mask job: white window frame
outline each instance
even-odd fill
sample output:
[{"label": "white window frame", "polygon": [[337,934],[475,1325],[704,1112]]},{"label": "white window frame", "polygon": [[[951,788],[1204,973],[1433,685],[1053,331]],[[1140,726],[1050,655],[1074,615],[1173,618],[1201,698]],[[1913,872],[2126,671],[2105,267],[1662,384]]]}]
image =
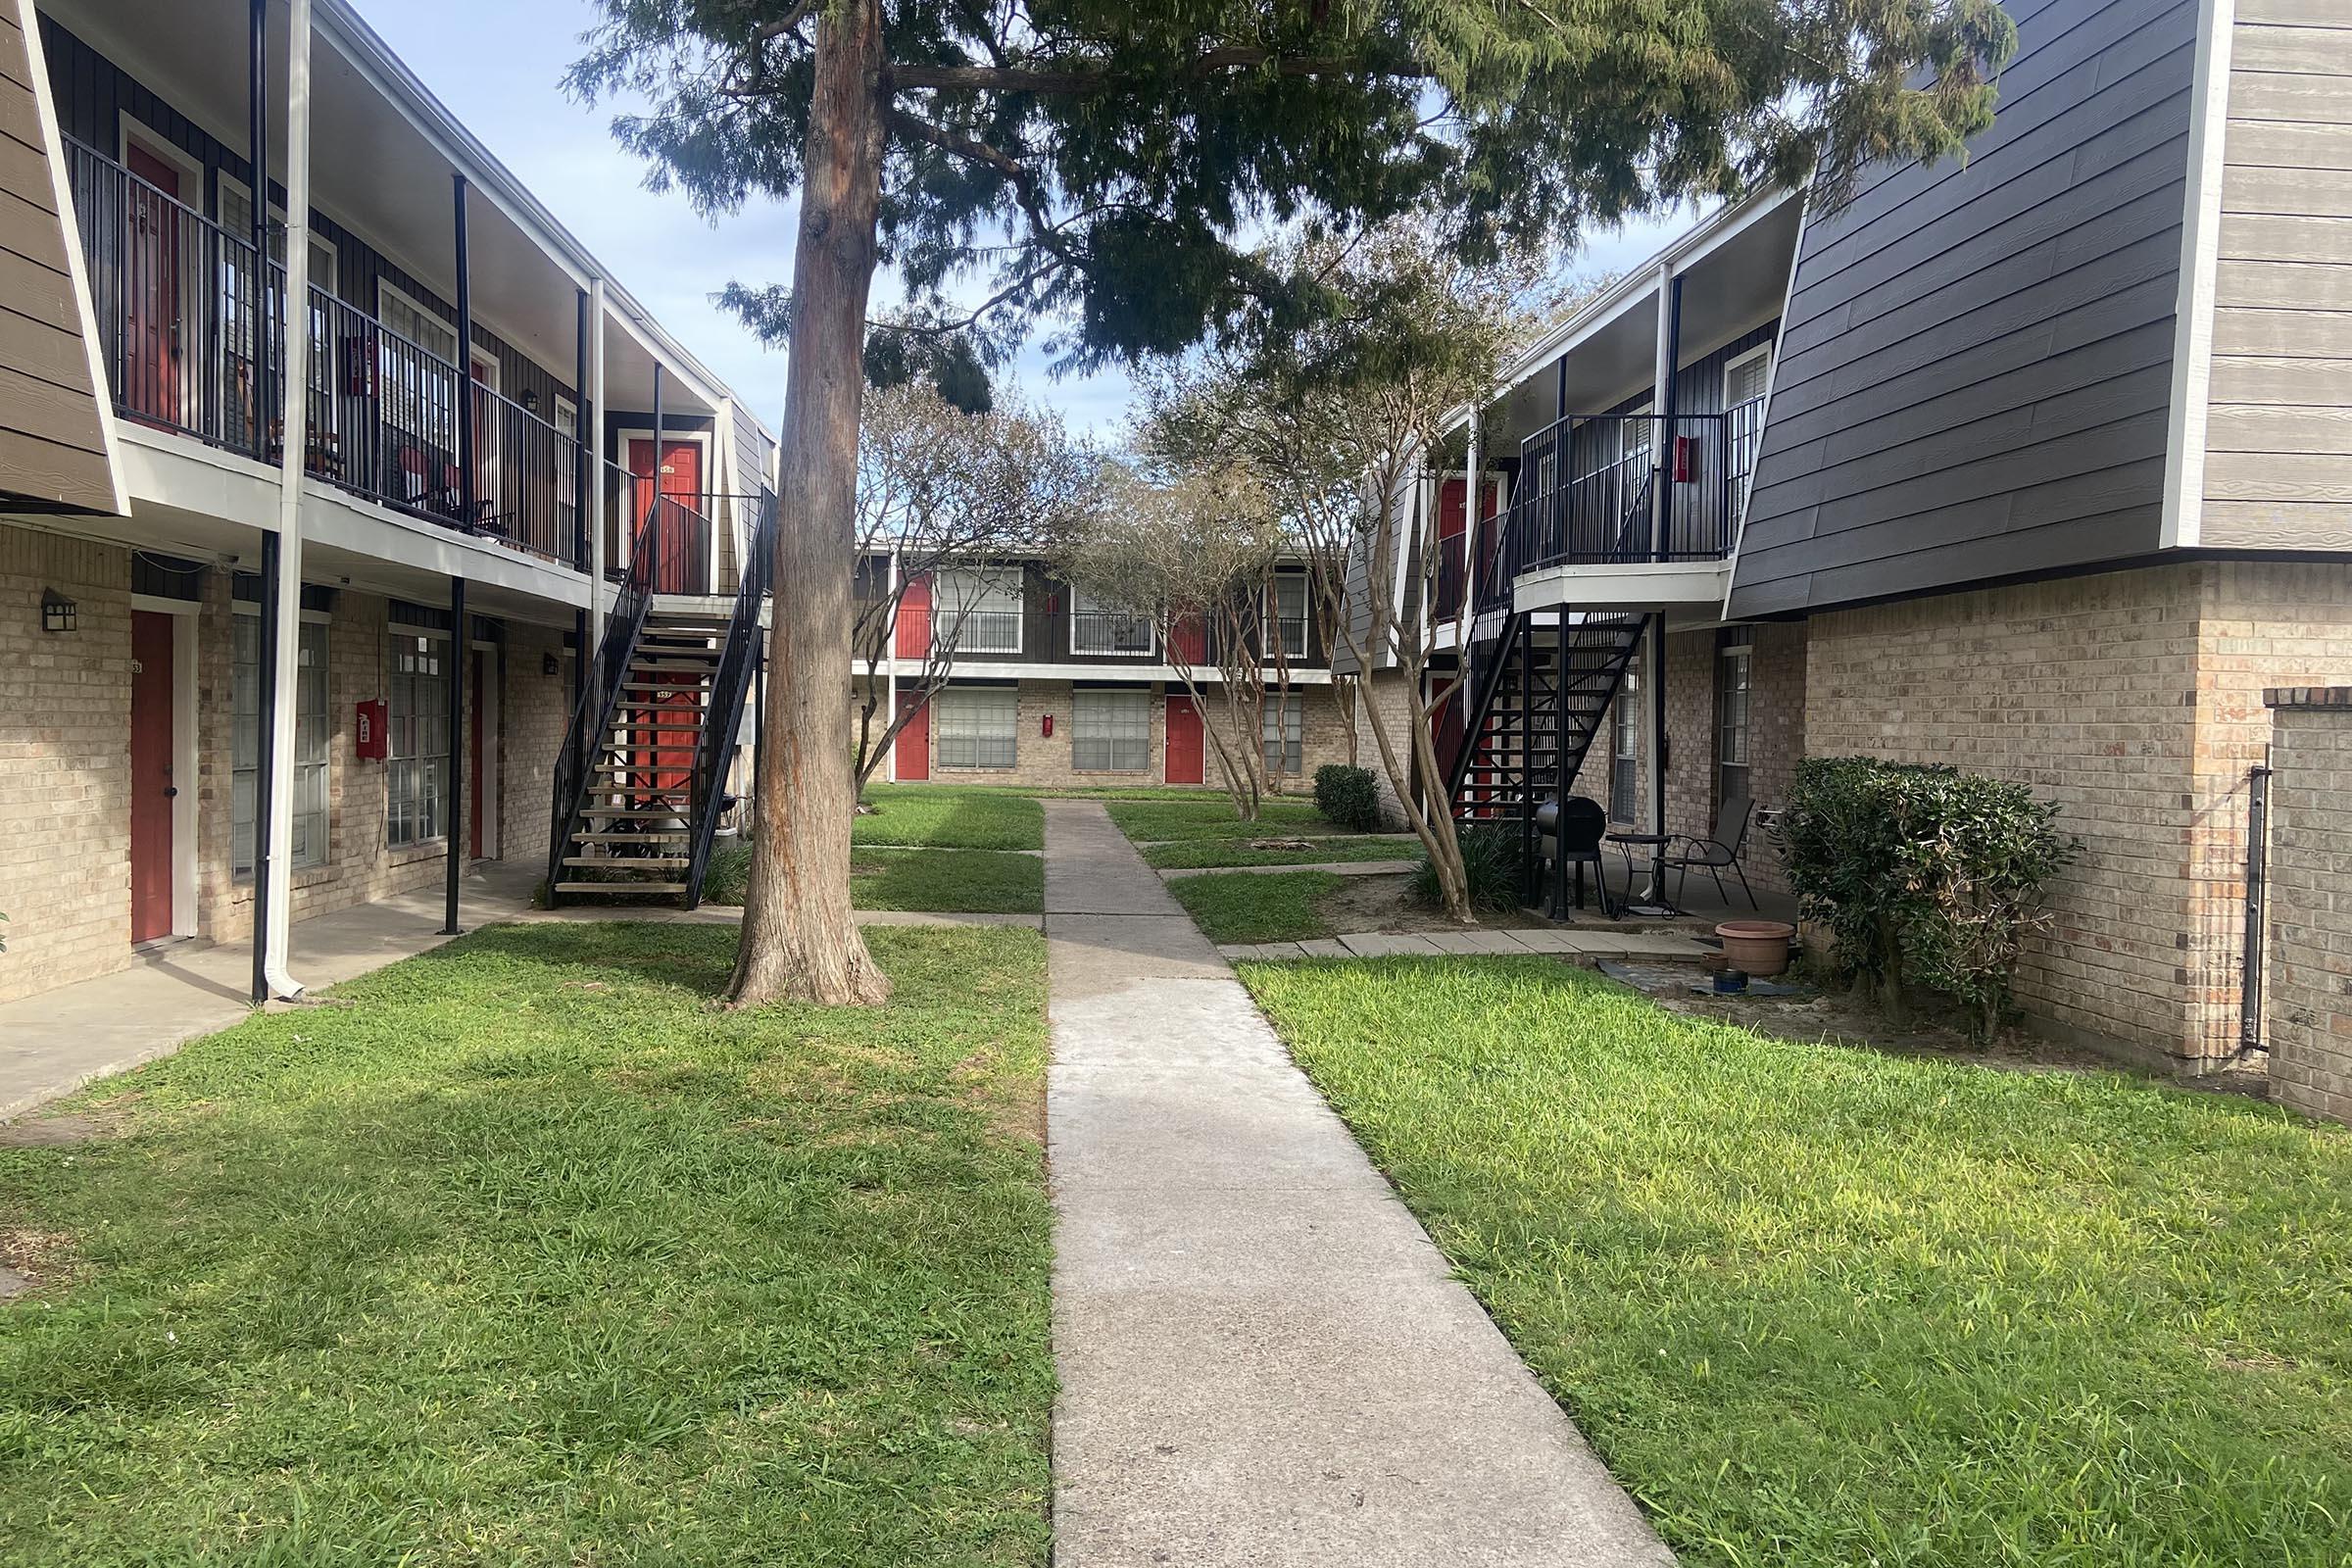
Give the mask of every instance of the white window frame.
[{"label": "white window frame", "polygon": [[[1750,402],[1759,402],[1770,394],[1773,343],[1770,339],[1727,361],[1724,368],[1723,400],[1725,416]],[[1759,419],[1753,429],[1735,439],[1727,455],[1730,475],[1739,486],[1742,509],[1760,448],[1762,427]],[[1760,360],[1764,366],[1763,389],[1752,399],[1733,399],[1732,390],[1735,376],[1742,369]]]},{"label": "white window frame", "polygon": [[[1266,618],[1281,638],[1281,651],[1288,660],[1302,661],[1307,657],[1311,640],[1312,610],[1309,579],[1304,571],[1277,570],[1266,590]],[[1297,634],[1295,647],[1291,635],[1293,621],[1282,613],[1282,590],[1285,585],[1296,582],[1298,590],[1299,613],[1296,620]],[[1269,662],[1274,649],[1268,644]]]},{"label": "white window frame", "polygon": [[[456,640],[447,629],[394,622],[387,626],[385,647],[386,735],[385,843],[388,849],[411,849],[446,843],[456,803],[451,800],[448,697],[449,668],[428,675],[403,674],[396,665],[403,652],[421,653],[424,642],[438,642],[443,660],[458,658]],[[409,715],[409,722],[422,725],[429,719],[433,744],[401,752],[403,717],[392,705],[404,679],[413,683],[429,680],[442,690],[440,711],[427,715]],[[436,802],[437,833],[398,829],[394,806],[404,797],[416,803]],[[395,782],[403,776],[404,764],[429,782],[426,788],[398,789]],[[437,791],[429,787],[432,771],[416,765],[440,761]],[[402,650],[403,642],[419,646]]]},{"label": "white window frame", "polygon": [[[1640,705],[1640,678],[1631,666],[1626,671],[1610,713],[1610,770],[1608,793],[1609,817],[1613,822],[1626,823],[1639,821],[1641,742],[1644,725]],[[1618,808],[1629,803],[1634,809],[1621,814]],[[1621,769],[1631,776],[1621,781]],[[1626,799],[1620,800],[1621,788]]]},{"label": "white window frame", "polygon": [[[1099,689],[1080,688],[1073,691],[1071,729],[1073,772],[1148,774],[1152,769],[1152,694],[1147,689],[1108,688]],[[1087,746],[1104,747],[1099,761],[1089,762]],[[1111,721],[1102,733],[1089,733],[1095,724]]]},{"label": "white window frame", "polygon": [[[1025,572],[1018,566],[942,566],[933,573],[930,605],[934,642],[954,632],[956,657],[1020,655],[1023,651],[1025,627]],[[975,614],[1010,614],[1011,637],[1008,645],[1000,640],[975,642],[972,637],[972,618]],[[984,585],[977,600],[948,593],[949,581],[969,579]],[[1010,611],[987,608],[993,599],[1010,598]]]},{"label": "white window frame", "polygon": [[[1716,666],[1715,739],[1713,748],[1715,768],[1714,786],[1718,808],[1725,797],[1726,772],[1737,767],[1743,785],[1752,780],[1754,663],[1752,643],[1739,643],[1719,648]],[[1736,761],[1727,757],[1725,742],[1736,728],[1729,720],[1727,699],[1734,688],[1729,684],[1735,662],[1740,671],[1739,720],[1736,727],[1740,755]]]},{"label": "white window frame", "polygon": [[[934,727],[931,765],[935,771],[990,772],[1013,770],[1018,764],[1020,719],[1018,688],[1007,686],[950,686],[941,689],[930,700]],[[974,724],[970,734],[951,734],[951,726],[960,726],[958,710],[973,709],[986,698],[992,720],[1000,709],[1010,715],[1004,734],[986,733]],[[1005,747],[1004,760],[984,760],[979,748],[1001,744]],[[971,760],[950,761],[951,748],[969,743],[972,748]]]},{"label": "white window frame", "polygon": [[[454,387],[458,406],[444,410],[433,409],[422,387],[407,388],[386,363],[386,353],[379,347],[375,378],[383,422],[391,429],[419,442],[437,445],[436,416],[447,420],[448,461],[455,463],[458,440],[458,420],[469,415],[469,398]],[[375,318],[376,326],[443,364],[461,378],[464,374],[436,344],[423,343],[387,319],[386,302],[395,302],[424,320],[441,325],[461,355],[465,350],[455,324],[385,278],[378,279]],[[424,474],[424,492],[429,495],[441,482],[439,475]],[[423,500],[423,496],[409,496],[411,502]]]},{"label": "white window frame", "polygon": [[[304,609],[300,613],[298,639],[317,626],[324,661],[319,666],[318,707],[311,715],[302,712],[303,666],[298,646],[294,772],[295,785],[294,831],[290,864],[297,870],[327,865],[331,858],[331,770],[334,706],[331,621],[327,613]],[[231,642],[230,833],[232,878],[250,879],[256,870],[261,825],[258,820],[259,731],[251,765],[239,760],[236,728],[242,694],[239,672],[243,664],[236,646],[237,632],[249,622],[260,632],[260,605],[240,600],[232,603]],[[240,830],[254,835],[250,855],[240,856],[237,845]],[[255,723],[259,725],[259,644],[256,640]],[[306,757],[305,718],[314,723],[312,754]],[[250,791],[239,790],[239,780],[250,776],[255,784]]]},{"label": "white window frame", "polygon": [[[1268,691],[1261,709],[1261,762],[1271,775],[1296,776],[1303,772],[1303,694]],[[1279,746],[1280,757],[1273,756],[1268,749]]]},{"label": "white window frame", "polygon": [[[1152,660],[1158,652],[1156,632],[1150,617],[1122,610],[1100,607],[1090,609],[1086,602],[1086,591],[1081,584],[1068,584],[1070,611],[1069,652],[1073,657]],[[1080,620],[1087,615],[1113,617],[1142,625],[1145,635],[1145,645],[1142,649],[1081,648],[1079,640]]]}]

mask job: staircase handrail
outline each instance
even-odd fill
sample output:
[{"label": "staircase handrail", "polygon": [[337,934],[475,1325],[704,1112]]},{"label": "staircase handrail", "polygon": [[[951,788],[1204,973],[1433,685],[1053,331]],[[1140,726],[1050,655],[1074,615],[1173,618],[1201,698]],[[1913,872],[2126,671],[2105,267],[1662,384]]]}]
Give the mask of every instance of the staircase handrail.
[{"label": "staircase handrail", "polygon": [[557,889],[571,840],[571,826],[584,803],[590,772],[590,757],[597,738],[612,734],[627,674],[652,605],[653,532],[662,502],[658,495],[650,498],[632,539],[630,564],[604,623],[593,679],[583,680],[555,767],[546,900],[552,909],[559,901]]},{"label": "staircase handrail", "polygon": [[743,708],[760,655],[760,609],[771,586],[777,519],[777,499],[773,491],[761,491],[757,519],[739,576],[738,591],[718,667],[714,675],[694,763],[692,835],[684,900],[687,909],[699,906],[718,820],[724,808],[723,789],[740,729]]}]

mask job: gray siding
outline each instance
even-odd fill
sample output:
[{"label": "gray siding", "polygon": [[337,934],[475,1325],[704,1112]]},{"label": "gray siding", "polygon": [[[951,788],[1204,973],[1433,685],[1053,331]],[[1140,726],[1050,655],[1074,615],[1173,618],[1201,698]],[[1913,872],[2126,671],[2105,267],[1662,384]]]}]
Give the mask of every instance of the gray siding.
[{"label": "gray siding", "polygon": [[2226,136],[2200,544],[2243,548],[2352,548],[2352,8],[2343,0],[2237,0]]},{"label": "gray siding", "polygon": [[1869,180],[1846,211],[1809,220],[1802,241],[1731,604],[1734,615],[1770,615],[2130,557],[2158,545],[2197,10],[2192,0],[2030,0],[2014,8],[2021,49],[2002,76],[1997,118],[1961,164],[1892,166]]}]

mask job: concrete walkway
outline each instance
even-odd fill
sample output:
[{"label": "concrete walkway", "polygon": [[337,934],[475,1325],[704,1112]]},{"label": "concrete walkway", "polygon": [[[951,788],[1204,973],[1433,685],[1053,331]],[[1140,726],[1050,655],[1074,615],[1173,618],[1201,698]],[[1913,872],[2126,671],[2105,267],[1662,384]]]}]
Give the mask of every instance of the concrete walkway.
[{"label": "concrete walkway", "polygon": [[1523,929],[1512,928],[1416,933],[1362,933],[1303,941],[1221,946],[1218,951],[1226,959],[1286,960],[1320,957],[1357,957],[1536,955],[1578,957],[1640,957],[1699,963],[1721,957],[1720,951],[1688,936],[1670,932],[1584,931],[1554,928]]},{"label": "concrete walkway", "polygon": [[1312,862],[1292,864],[1261,864],[1238,866],[1162,868],[1157,873],[1164,881],[1203,875],[1267,874],[1319,871],[1345,876],[1386,876],[1411,874],[1418,862],[1406,859]]},{"label": "concrete walkway", "polygon": [[1058,1228],[1054,1340],[1063,1388],[1054,1428],[1056,1568],[1379,1564],[1382,1568],[1660,1564],[1673,1560],[1282,1048],[1230,970],[1095,802],[1049,801],[1046,873],[1054,1049],[1048,1117]]}]

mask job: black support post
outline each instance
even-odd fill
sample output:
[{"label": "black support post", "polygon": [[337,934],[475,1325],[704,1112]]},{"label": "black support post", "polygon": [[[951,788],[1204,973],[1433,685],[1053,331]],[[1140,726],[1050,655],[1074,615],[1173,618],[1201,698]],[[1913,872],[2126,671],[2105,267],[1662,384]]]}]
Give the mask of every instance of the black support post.
[{"label": "black support post", "polygon": [[249,20],[249,152],[251,160],[251,237],[255,250],[255,276],[251,279],[254,318],[254,400],[250,437],[256,459],[266,462],[270,402],[268,370],[270,354],[268,216],[269,208],[266,33],[268,0],[251,0]]},{"label": "black support post", "polygon": [[468,183],[464,173],[453,174],[456,296],[460,360],[456,368],[460,397],[459,438],[461,474],[460,488],[462,527],[470,532],[478,524],[478,485],[475,420],[475,397],[471,371],[472,326],[469,269],[468,207]]},{"label": "black support post", "polygon": [[[1667,616],[1662,611],[1650,618],[1648,655],[1651,724],[1653,739],[1650,778],[1650,813],[1653,833],[1666,833],[1666,774],[1671,762],[1667,726]],[[1668,902],[1664,887],[1666,845],[1662,838],[1652,847],[1650,903],[1664,906]]]},{"label": "black support post", "polygon": [[268,973],[268,934],[272,911],[272,870],[270,820],[273,808],[272,785],[275,757],[275,710],[279,695],[276,682],[280,590],[278,585],[281,538],[273,529],[263,534],[260,584],[260,612],[259,723],[255,813],[255,850],[251,1000],[257,1004],[270,1000]]},{"label": "black support post", "polygon": [[1521,623],[1518,635],[1520,728],[1520,783],[1522,825],[1522,903],[1533,906],[1541,896],[1537,876],[1540,838],[1535,815],[1539,804],[1534,787],[1533,732],[1532,727],[1534,663],[1532,623]]},{"label": "black support post", "polygon": [[461,883],[467,847],[467,825],[471,819],[466,801],[466,698],[471,652],[468,632],[465,577],[457,576],[451,579],[452,655],[448,680],[447,714],[449,758],[449,786],[445,797],[450,819],[446,822],[445,921],[442,934],[453,936],[461,934],[460,913]]},{"label": "black support post", "polygon": [[1672,545],[1672,500],[1675,469],[1673,444],[1677,430],[1680,338],[1684,278],[1678,273],[1670,281],[1660,306],[1667,314],[1666,330],[1667,344],[1662,384],[1658,389],[1659,429],[1653,451],[1652,518],[1652,561],[1666,561]]}]

